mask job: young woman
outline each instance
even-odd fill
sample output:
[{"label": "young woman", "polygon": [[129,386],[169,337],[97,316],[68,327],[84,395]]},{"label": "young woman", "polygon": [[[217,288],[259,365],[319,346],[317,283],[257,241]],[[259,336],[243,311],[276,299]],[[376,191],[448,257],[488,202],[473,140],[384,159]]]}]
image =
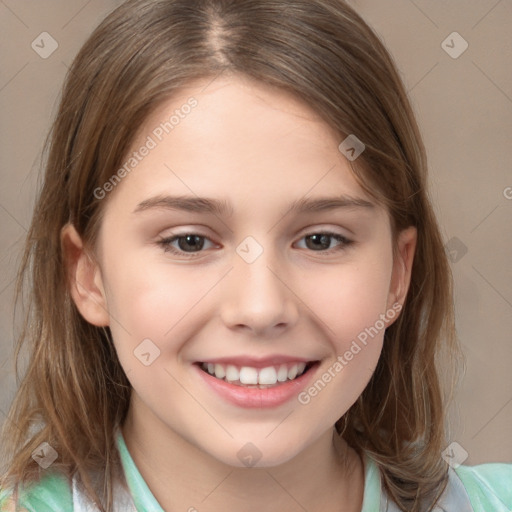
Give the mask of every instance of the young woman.
[{"label": "young woman", "polygon": [[512,464],[452,468],[443,460],[445,407],[436,361],[440,353],[456,355],[450,271],[427,191],[425,150],[406,94],[391,58],[374,33],[351,8],[339,0],[131,0],[114,11],[89,38],[71,66],[51,137],[45,177],[29,234],[20,279],[30,279],[31,302],[21,342],[29,342],[30,362],[5,426],[2,443],[10,467],[1,482],[2,510],[57,511],[215,511],[219,510],[276,511],[509,511],[512,506]]}]

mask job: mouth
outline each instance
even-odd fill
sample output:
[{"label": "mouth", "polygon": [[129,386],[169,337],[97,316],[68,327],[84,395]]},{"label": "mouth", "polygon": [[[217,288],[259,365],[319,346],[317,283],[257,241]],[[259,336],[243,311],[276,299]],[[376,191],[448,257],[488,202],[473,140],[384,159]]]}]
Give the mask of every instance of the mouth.
[{"label": "mouth", "polygon": [[247,365],[241,366],[233,364],[229,364],[209,362],[200,362],[196,363],[201,370],[217,380],[223,381],[232,385],[241,387],[262,389],[278,387],[295,380],[307,373],[319,362],[317,361],[295,361],[262,367],[256,367]]}]

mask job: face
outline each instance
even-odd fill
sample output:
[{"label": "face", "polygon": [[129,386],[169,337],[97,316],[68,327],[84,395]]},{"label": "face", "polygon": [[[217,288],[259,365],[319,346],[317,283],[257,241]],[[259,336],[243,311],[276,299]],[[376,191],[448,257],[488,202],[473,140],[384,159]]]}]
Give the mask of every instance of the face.
[{"label": "face", "polygon": [[[77,288],[72,294],[84,318],[97,325],[109,325],[121,363],[133,388],[133,405],[148,423],[157,424],[223,462],[240,467],[250,442],[258,449],[261,465],[275,465],[291,459],[324,435],[358,398],[372,375],[381,352],[385,327],[396,319],[408,285],[415,237],[413,228],[400,233],[398,258],[394,259],[389,214],[362,191],[338,147],[342,140],[313,111],[284,93],[247,79],[231,77],[189,87],[155,112],[143,126],[126,159],[128,163],[120,183],[105,187],[104,212],[93,264],[82,255],[76,261]],[[79,248],[76,234],[68,233],[69,242]],[[175,114],[173,125],[164,125]]]}]

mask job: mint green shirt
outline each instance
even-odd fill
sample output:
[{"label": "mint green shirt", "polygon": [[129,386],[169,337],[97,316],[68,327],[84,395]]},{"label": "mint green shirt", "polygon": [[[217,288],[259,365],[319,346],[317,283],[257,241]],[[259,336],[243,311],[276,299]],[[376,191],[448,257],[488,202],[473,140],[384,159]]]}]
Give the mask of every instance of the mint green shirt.
[{"label": "mint green shirt", "polygon": [[[460,466],[455,469],[449,468],[449,483],[441,501],[435,511],[444,512],[512,512],[512,464],[497,463],[474,466]],[[20,490],[19,507],[23,507],[29,512],[92,512],[97,510],[75,486],[74,481],[70,484],[65,476],[47,469],[48,473],[37,483]],[[117,438],[117,444],[128,486],[129,492],[118,486],[115,491],[116,512],[164,512],[162,508],[151,492],[135,464],[128,450],[120,429]],[[364,455],[365,479],[362,512],[399,512],[395,504],[388,501],[381,488],[380,473],[376,464],[371,458]],[[0,490],[0,512],[13,491]],[[191,504],[190,510],[201,509],[201,503]]]}]

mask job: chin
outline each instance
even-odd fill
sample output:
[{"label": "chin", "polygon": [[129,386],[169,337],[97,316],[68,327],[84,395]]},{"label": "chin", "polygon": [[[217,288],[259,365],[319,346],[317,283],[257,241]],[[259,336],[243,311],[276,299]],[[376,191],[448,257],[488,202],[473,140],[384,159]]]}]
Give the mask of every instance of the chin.
[{"label": "chin", "polygon": [[[247,467],[264,468],[276,467],[288,462],[297,456],[301,451],[303,447],[296,444],[292,446],[286,446],[284,440],[276,438],[275,443],[270,443],[268,439],[259,441],[257,440],[243,442],[231,441],[229,447],[225,446],[224,452],[208,452],[212,457],[229,466],[241,468]],[[287,439],[288,443],[291,439]]]}]

